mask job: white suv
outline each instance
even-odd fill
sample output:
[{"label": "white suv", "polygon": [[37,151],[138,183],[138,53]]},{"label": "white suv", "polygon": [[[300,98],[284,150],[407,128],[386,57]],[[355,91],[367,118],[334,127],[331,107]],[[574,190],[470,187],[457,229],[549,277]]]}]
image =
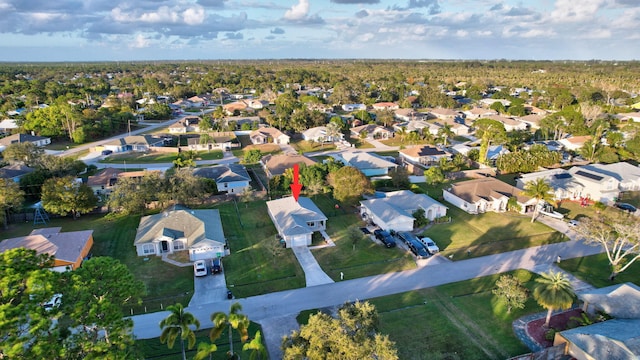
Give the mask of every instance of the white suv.
[{"label": "white suv", "polygon": [[424,238],[420,238],[420,242],[424,245],[428,252],[432,255],[439,252],[439,248],[431,238],[427,237],[422,237]]}]

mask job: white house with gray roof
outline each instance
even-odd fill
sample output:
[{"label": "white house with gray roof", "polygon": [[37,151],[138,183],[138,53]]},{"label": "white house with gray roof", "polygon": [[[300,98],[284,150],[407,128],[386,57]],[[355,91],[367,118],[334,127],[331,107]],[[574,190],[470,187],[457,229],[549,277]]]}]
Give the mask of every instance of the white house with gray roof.
[{"label": "white house with gray roof", "polygon": [[326,224],[327,218],[311,199],[300,196],[297,202],[293,197],[287,197],[267,202],[268,212],[279,234],[286,243],[286,247],[301,246],[307,246],[311,245],[313,232],[326,229]]},{"label": "white house with gray roof", "polygon": [[227,164],[225,165],[219,165],[196,168],[193,172],[194,175],[214,180],[216,183],[218,191],[230,194],[238,194],[251,189],[250,183],[251,179],[245,167],[239,164]]},{"label": "white house with gray roof", "polygon": [[335,160],[342,162],[344,165],[353,167],[359,170],[366,176],[378,176],[387,175],[389,171],[395,169],[398,165],[377,155],[366,152],[354,152],[347,151],[331,155]]},{"label": "white house with gray roof", "polygon": [[407,231],[412,231],[415,218],[413,217],[413,213],[419,209],[423,209],[428,220],[433,220],[440,217],[445,216],[448,208],[437,201],[424,194],[416,194],[408,190],[401,190],[392,192],[384,193],[384,197],[361,201],[360,213],[363,219],[371,221],[384,230]]},{"label": "white house with gray roof", "polygon": [[139,224],[134,242],[138,256],[160,255],[182,251],[188,251],[190,260],[194,261],[219,257],[226,255],[225,250],[226,241],[219,212],[217,209],[193,210],[183,207],[177,206],[172,210],[168,210],[163,213],[142,217]]}]

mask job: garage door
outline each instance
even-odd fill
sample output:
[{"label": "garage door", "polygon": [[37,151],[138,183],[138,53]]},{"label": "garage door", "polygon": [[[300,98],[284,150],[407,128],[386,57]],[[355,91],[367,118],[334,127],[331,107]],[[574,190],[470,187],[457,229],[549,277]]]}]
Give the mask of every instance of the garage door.
[{"label": "garage door", "polygon": [[291,247],[298,246],[307,246],[307,241],[310,236],[311,235],[296,235],[290,237],[290,241],[289,242]]}]

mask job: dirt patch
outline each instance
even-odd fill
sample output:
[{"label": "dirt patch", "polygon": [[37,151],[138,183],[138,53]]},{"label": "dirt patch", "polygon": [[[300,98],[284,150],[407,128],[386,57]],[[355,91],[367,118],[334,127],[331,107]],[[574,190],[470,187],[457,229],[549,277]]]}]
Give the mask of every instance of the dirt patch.
[{"label": "dirt patch", "polygon": [[532,339],[545,348],[553,346],[553,340],[548,340],[544,337],[547,331],[552,328],[559,332],[576,326],[576,322],[570,319],[573,317],[580,317],[583,311],[580,309],[573,309],[557,314],[551,316],[549,328],[545,328],[544,325],[546,317],[532,321],[527,324],[527,332]]}]

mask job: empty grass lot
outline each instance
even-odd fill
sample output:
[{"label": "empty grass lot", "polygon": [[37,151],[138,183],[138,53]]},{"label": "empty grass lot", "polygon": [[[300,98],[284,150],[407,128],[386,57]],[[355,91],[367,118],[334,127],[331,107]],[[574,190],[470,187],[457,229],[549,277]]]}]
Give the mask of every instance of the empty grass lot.
[{"label": "empty grass lot", "polygon": [[[109,256],[117,259],[126,265],[138,280],[142,281],[145,285],[147,293],[143,298],[143,305],[133,307],[134,315],[146,311],[151,312],[160,310],[160,305],[165,306],[179,301],[187,305],[193,292],[193,271],[191,267],[180,268],[162,261],[159,257],[153,256],[146,258],[137,256],[133,244],[140,217],[135,215],[127,216],[86,215],[77,220],[73,220],[69,217],[59,218],[53,218],[48,224],[33,226],[31,222],[20,224],[12,224],[9,230],[0,232],[2,238],[7,238],[27,235],[33,228],[54,227],[62,227],[63,232],[93,229],[94,245],[91,251],[94,256]],[[125,313],[130,314],[131,308],[126,308]]]},{"label": "empty grass lot", "polygon": [[314,142],[312,143],[308,141],[304,140],[296,140],[298,141],[293,141],[289,144],[298,151],[302,153],[319,151],[332,150],[336,149],[335,143],[322,143]]},{"label": "empty grass lot", "polygon": [[453,255],[453,260],[494,254],[541,245],[566,241],[567,237],[538,222],[530,223],[530,216],[522,215],[511,212],[500,213],[488,212],[483,214],[473,215],[467,213],[450,204],[443,202],[448,208],[447,215],[451,217],[451,222],[432,226],[421,235],[431,237],[439,246],[444,256]]},{"label": "empty grass lot", "polygon": [[[379,329],[381,333],[386,334],[396,343],[399,358],[408,360],[417,359],[505,359],[519,354],[528,353],[529,349],[518,340],[513,333],[511,322],[524,315],[543,311],[530,296],[524,309],[514,309],[508,315],[505,307],[491,292],[501,274],[498,274],[421,290],[408,292],[369,300],[379,312]],[[513,272],[527,288],[532,289],[536,275],[523,270]]]},{"label": "empty grass lot", "polygon": [[[111,155],[106,158],[99,161],[101,163],[109,163],[120,164],[126,161],[132,163],[172,163],[177,157],[178,153],[156,153],[152,152],[148,153],[140,152],[128,152],[121,154],[115,154]],[[223,154],[221,150],[213,150],[209,151],[198,151],[195,160],[214,160],[223,158]]]},{"label": "empty grass lot", "polygon": [[[159,360],[182,360],[180,338],[177,339],[172,349],[169,349],[166,343],[162,344],[158,337],[149,339],[137,340],[135,343],[135,349],[142,357],[140,358]],[[226,354],[230,349],[228,338],[228,328],[221,335],[216,342],[217,347],[217,351],[211,354],[211,359],[216,360],[227,360]],[[196,344],[193,349],[186,351],[187,358],[192,360],[197,351],[197,344],[202,342],[210,344],[209,333],[210,329],[196,331]],[[238,333],[235,329],[232,333],[234,352],[240,354],[241,359],[249,359],[252,351],[242,351],[243,344],[240,340]],[[250,340],[254,337],[257,330],[260,330],[260,326],[252,321],[248,329]],[[209,323],[207,324],[201,324],[201,327],[209,327],[213,325]],[[187,345],[185,340],[185,347]]]},{"label": "empty grass lot", "polygon": [[263,144],[255,145],[251,144],[246,146],[239,150],[232,150],[233,155],[239,158],[239,159],[243,159],[246,152],[250,150],[256,150],[254,149],[260,150],[262,155],[277,154],[282,152],[280,146],[276,144]]},{"label": "empty grass lot", "polygon": [[631,281],[640,287],[640,262],[636,261],[626,270],[618,275],[613,282],[608,279],[612,271],[607,257],[605,253],[585,257],[562,260],[559,267],[571,273],[577,277],[599,288]]}]

